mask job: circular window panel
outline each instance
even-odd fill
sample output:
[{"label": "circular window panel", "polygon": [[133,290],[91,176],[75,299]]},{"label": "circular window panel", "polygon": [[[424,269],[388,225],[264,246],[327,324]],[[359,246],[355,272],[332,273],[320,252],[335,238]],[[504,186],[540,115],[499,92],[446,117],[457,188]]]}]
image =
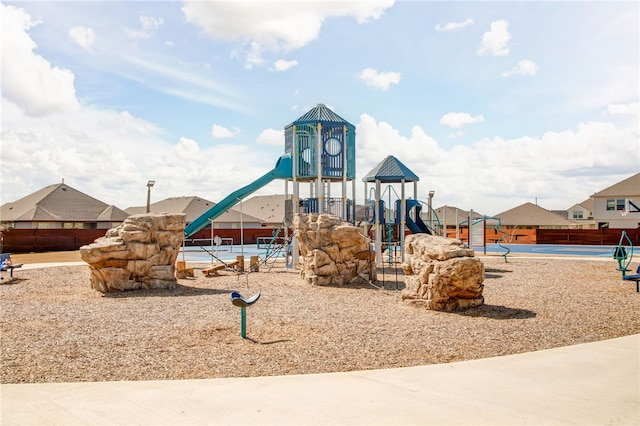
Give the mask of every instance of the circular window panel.
[{"label": "circular window panel", "polygon": [[334,156],[340,154],[342,146],[341,142],[336,138],[330,138],[325,141],[325,151],[330,155]]}]

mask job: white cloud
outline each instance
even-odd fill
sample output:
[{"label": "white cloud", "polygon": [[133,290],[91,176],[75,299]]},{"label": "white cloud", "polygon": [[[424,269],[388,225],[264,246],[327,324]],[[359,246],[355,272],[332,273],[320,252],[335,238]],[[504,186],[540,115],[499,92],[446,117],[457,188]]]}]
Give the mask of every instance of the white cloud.
[{"label": "white cloud", "polygon": [[213,124],[211,130],[211,134],[212,138],[216,139],[233,138],[239,133],[239,129],[230,129],[217,124]]},{"label": "white cloud", "polygon": [[357,76],[367,84],[367,85],[375,87],[383,90],[387,90],[391,84],[398,84],[400,81],[400,72],[379,72],[372,68],[366,68]]},{"label": "white cloud", "polygon": [[174,151],[178,158],[188,161],[199,156],[201,151],[199,146],[197,142],[191,139],[185,137],[181,137],[178,143],[174,147]]},{"label": "white cloud", "polygon": [[302,7],[289,2],[256,2],[238,1],[220,2],[186,1],[182,9],[187,21],[201,27],[209,36],[218,39],[237,41],[250,47],[251,62],[249,67],[263,62],[256,60],[265,52],[285,52],[302,47],[317,38],[324,20],[331,17],[352,16],[361,24],[373,19],[378,19],[390,7],[394,4],[394,0],[377,0],[348,2],[339,1],[319,2],[304,2]]},{"label": "white cloud", "polygon": [[460,29],[473,24],[475,20],[471,19],[467,19],[461,22],[450,22],[443,26],[439,25],[439,24],[434,27],[438,31],[451,31],[455,30]]},{"label": "white cloud", "polygon": [[2,12],[2,76],[1,80],[2,90],[2,97],[11,101],[31,115],[44,115],[60,111],[74,110],[80,107],[76,97],[74,83],[74,74],[69,70],[51,66],[49,62],[41,56],[33,53],[37,46],[26,31],[37,25],[22,9],[1,4]]},{"label": "white cloud", "polygon": [[160,27],[164,22],[163,18],[159,18],[143,15],[140,16],[140,21],[142,25],[142,28],[146,30],[154,30]]},{"label": "white cloud", "polygon": [[478,51],[479,55],[488,54],[495,56],[503,56],[509,54],[509,49],[507,45],[511,38],[509,31],[509,23],[505,20],[491,22],[490,30],[484,33],[482,39],[481,46]]},{"label": "white cloud", "polygon": [[71,40],[87,51],[91,51],[92,47],[95,43],[96,38],[94,30],[92,28],[80,26],[77,26],[70,29],[68,33]]},{"label": "white cloud", "polygon": [[284,146],[284,131],[282,130],[270,129],[266,129],[261,132],[256,141],[258,144],[267,145],[280,146]]},{"label": "white cloud", "polygon": [[[238,143],[217,144],[203,149],[195,140],[182,137],[174,144],[162,138],[162,131],[150,123],[128,113],[105,110],[84,109],[53,114],[44,120],[29,116],[14,104],[2,98],[2,161],[0,167],[2,178],[1,194],[2,202],[14,201],[64,178],[66,183],[109,204],[113,204],[121,208],[144,205],[146,194],[146,182],[150,179],[157,180],[152,194],[154,200],[183,195],[197,195],[218,201],[245,182],[250,182],[272,168],[274,159],[265,162],[261,153],[251,146]],[[212,169],[211,159],[241,159],[243,160],[218,162]]]},{"label": "white cloud", "polygon": [[535,76],[539,69],[538,65],[531,61],[527,60],[521,60],[515,67],[508,71],[501,73],[502,76],[507,77],[515,75]]},{"label": "white cloud", "polygon": [[[608,186],[637,172],[637,160],[640,153],[634,128],[620,128],[605,122],[582,123],[575,128],[559,132],[547,132],[540,138],[521,137],[510,139],[497,138],[479,140],[470,146],[462,145],[442,146],[419,126],[414,126],[410,136],[404,136],[397,129],[366,114],[362,114],[357,125],[357,182],[386,156],[391,154],[402,162],[420,178],[418,185],[418,199],[425,200],[430,189],[436,190],[435,205],[449,204],[463,209],[473,209],[483,214],[493,215],[537,198],[541,206],[548,209],[566,209]],[[544,161],[531,160],[544,155]],[[554,152],[552,156],[544,154]]]},{"label": "white cloud", "polygon": [[163,18],[158,18],[149,16],[142,14],[144,15],[140,15],[139,20],[141,25],[141,29],[127,29],[125,30],[128,36],[133,39],[147,39],[152,37],[156,34],[156,30],[162,26],[164,22]]},{"label": "white cloud", "polygon": [[467,113],[456,112],[448,113],[441,117],[440,124],[454,128],[459,128],[467,124],[479,123],[484,121],[483,115],[473,116]]},{"label": "white cloud", "polygon": [[278,71],[285,71],[289,69],[298,65],[298,62],[295,60],[289,60],[289,61],[281,59],[281,60],[276,61],[273,66],[273,70]]},{"label": "white cloud", "polygon": [[619,116],[638,116],[639,112],[639,102],[633,102],[626,104],[612,104],[608,105],[606,110],[606,114],[610,115]]}]

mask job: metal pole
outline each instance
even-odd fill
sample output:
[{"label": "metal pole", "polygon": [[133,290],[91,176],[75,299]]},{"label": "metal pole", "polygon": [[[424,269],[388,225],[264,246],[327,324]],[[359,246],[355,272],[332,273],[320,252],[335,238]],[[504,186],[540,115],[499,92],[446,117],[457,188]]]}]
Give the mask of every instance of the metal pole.
[{"label": "metal pole", "polygon": [[473,210],[472,208],[469,212],[468,217],[468,244],[471,249],[473,249],[472,226],[473,214]]},{"label": "metal pole", "polygon": [[241,307],[241,336],[242,338],[246,338],[246,307],[242,306],[244,307]]},{"label": "metal pole", "polygon": [[[209,219],[211,228],[211,250],[213,253],[214,239],[214,231],[213,220]],[[213,256],[211,258],[211,263],[213,266],[214,261]],[[216,253],[218,253],[218,248],[216,244]]]},{"label": "metal pole", "polygon": [[342,149],[342,160],[343,164],[342,177],[342,212],[341,210],[342,219],[346,221],[348,216],[347,209],[347,195],[346,197],[347,189],[347,155],[346,151],[347,143],[347,129],[346,125],[343,126]]},{"label": "metal pole", "polygon": [[149,180],[147,183],[147,189],[148,187],[147,196],[146,213],[150,213],[151,188],[152,187],[155,185],[155,181],[153,180]]},{"label": "metal pole", "polygon": [[381,245],[382,241],[381,229],[380,206],[380,199],[381,195],[380,190],[380,180],[376,179],[375,184],[375,202],[374,206],[375,210],[375,233],[376,255],[376,266],[382,263]]},{"label": "metal pole", "polygon": [[243,206],[242,199],[240,199],[240,211],[241,215],[240,220],[240,234],[241,240],[240,238],[241,246],[241,254],[244,258],[244,248],[243,229]]},{"label": "metal pole", "polygon": [[316,137],[316,166],[317,170],[316,179],[316,197],[318,197],[318,213],[327,213],[323,206],[324,202],[323,186],[322,178],[323,174],[322,165],[323,148],[322,133],[322,127],[321,123],[318,123],[316,129],[317,130]]},{"label": "metal pole", "polygon": [[405,185],[405,179],[401,179],[401,195],[400,214],[399,239],[400,241],[401,259],[403,263],[405,259],[404,254],[405,229],[406,213]]}]

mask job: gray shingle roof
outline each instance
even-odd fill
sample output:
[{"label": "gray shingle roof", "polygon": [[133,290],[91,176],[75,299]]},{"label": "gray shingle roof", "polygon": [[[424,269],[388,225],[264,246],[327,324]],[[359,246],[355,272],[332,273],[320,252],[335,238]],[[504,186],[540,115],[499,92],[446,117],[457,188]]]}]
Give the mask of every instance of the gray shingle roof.
[{"label": "gray shingle roof", "polygon": [[[465,210],[452,206],[445,205],[434,209],[439,220],[442,225],[444,225],[446,220],[446,226],[456,226],[456,209],[457,213],[458,224],[463,222],[468,221],[469,211]],[[482,217],[482,214],[474,211],[473,219],[476,219]],[[429,214],[426,208],[422,210],[422,215]]]},{"label": "gray shingle roof", "polygon": [[576,225],[575,221],[568,220],[557,214],[529,202],[496,215],[501,220],[501,224],[507,226],[555,226],[570,227]]},{"label": "gray shingle roof", "polygon": [[[184,196],[182,197],[172,197],[152,203],[150,206],[151,212],[164,213],[182,213],[186,214],[186,221],[188,224],[217,204],[201,197],[193,196]],[[230,209],[215,220],[216,223],[235,222],[240,222],[240,215],[239,204]],[[136,206],[130,207],[125,210],[129,215],[146,213],[146,206]],[[252,216],[243,210],[242,220],[245,222],[261,223],[260,219]]]},{"label": "gray shingle roof", "polygon": [[419,177],[416,175],[407,167],[401,162],[393,156],[389,155],[377,165],[363,178],[363,182],[375,182],[377,179],[383,183],[401,183],[404,178],[404,182],[415,182],[419,181]]},{"label": "gray shingle roof", "polygon": [[[243,213],[248,214],[260,219],[263,222],[273,224],[284,222],[285,212],[285,198],[284,194],[276,194],[274,195],[255,196],[249,199],[243,201]],[[234,208],[239,209],[238,205]]]},{"label": "gray shingle roof", "polygon": [[108,221],[122,221],[128,217],[127,213],[112,205],[108,205],[65,184],[60,183],[43,188],[16,201],[4,204],[0,208],[0,217],[2,221],[10,222],[23,221],[70,221],[85,222]]},{"label": "gray shingle roof", "polygon": [[636,197],[640,196],[640,172],[634,175],[596,193],[591,196],[594,197],[602,197],[607,196]]}]

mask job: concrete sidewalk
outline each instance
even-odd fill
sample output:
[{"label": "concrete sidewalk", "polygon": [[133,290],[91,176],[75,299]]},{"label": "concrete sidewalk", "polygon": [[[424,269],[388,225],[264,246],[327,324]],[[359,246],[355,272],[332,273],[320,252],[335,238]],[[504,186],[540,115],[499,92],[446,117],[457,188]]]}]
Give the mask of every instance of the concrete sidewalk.
[{"label": "concrete sidewalk", "polygon": [[396,369],[290,376],[174,381],[73,383],[47,384],[5,384],[0,387],[2,425],[129,425],[258,424],[291,425],[314,424],[386,425],[471,424],[475,425],[520,424],[601,424],[640,425],[640,334],[611,340],[523,354],[463,362]]}]

